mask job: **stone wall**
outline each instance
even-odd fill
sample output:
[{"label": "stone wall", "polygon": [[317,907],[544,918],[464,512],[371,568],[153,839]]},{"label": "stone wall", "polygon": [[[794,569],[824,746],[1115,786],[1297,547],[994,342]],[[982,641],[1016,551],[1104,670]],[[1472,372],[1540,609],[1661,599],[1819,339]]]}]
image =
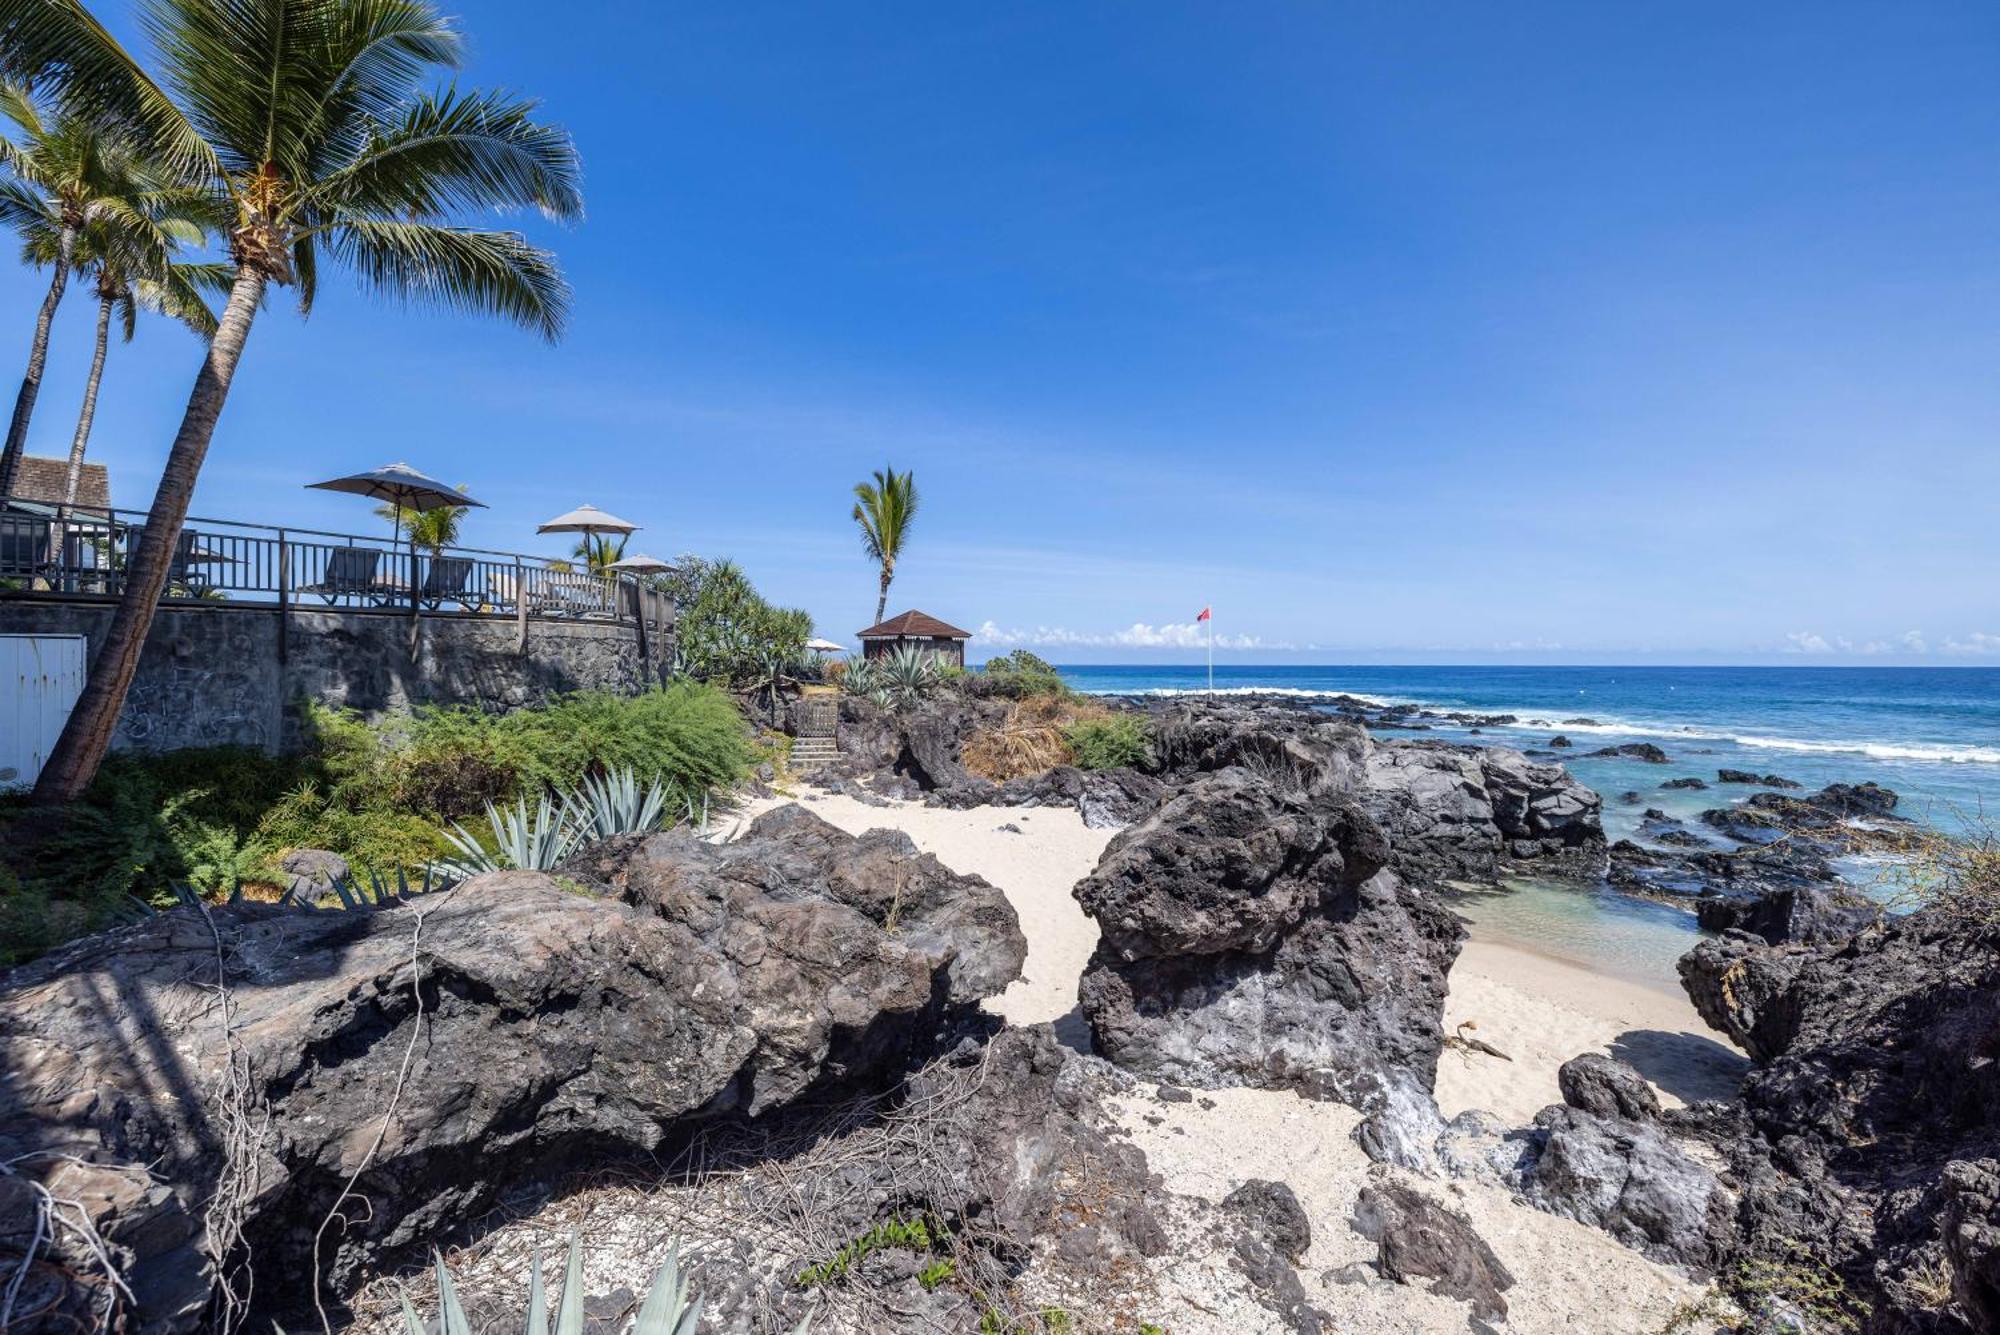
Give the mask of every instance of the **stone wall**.
[{"label": "stone wall", "polygon": [[[113,742],[116,749],[163,750],[234,742],[277,750],[297,742],[295,700],[309,698],[371,716],[417,704],[459,704],[501,709],[535,703],[559,693],[594,688],[632,694],[661,679],[670,651],[664,637],[655,636],[644,658],[633,625],[530,620],[524,652],[519,623],[506,619],[444,615],[419,618],[413,653],[410,621],[403,616],[339,610],[293,610],[285,623],[281,663],[280,618],[276,608],[218,605],[160,609]],[[93,654],[113,615],[110,604],[0,601],[0,634],[84,634]]]}]

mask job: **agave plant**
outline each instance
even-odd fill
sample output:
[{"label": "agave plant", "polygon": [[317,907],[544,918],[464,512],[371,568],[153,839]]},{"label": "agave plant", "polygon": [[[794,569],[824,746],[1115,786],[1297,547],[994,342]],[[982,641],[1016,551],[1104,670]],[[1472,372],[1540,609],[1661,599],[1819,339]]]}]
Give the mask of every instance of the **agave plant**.
[{"label": "agave plant", "polygon": [[847,693],[867,697],[878,689],[877,673],[871,661],[863,659],[849,662],[840,674],[839,683]]},{"label": "agave plant", "polygon": [[914,645],[902,644],[880,660],[878,666],[881,687],[898,707],[907,707],[919,699],[937,684],[941,676],[937,654]]},{"label": "agave plant", "polygon": [[509,808],[501,808],[488,801],[485,810],[493,833],[494,849],[490,851],[455,821],[443,834],[459,855],[443,864],[447,871],[462,876],[507,869],[549,871],[567,859],[581,841],[566,804],[560,806],[544,794],[532,813],[524,796]]},{"label": "agave plant", "polygon": [[669,793],[657,775],[649,786],[642,790],[634,769],[628,765],[599,776],[587,776],[579,789],[568,795],[563,805],[578,836],[585,841],[603,839],[620,834],[646,832],[661,826]]},{"label": "agave plant", "polygon": [[[673,1246],[630,1328],[631,1335],[696,1335],[705,1300],[692,1292],[690,1279],[681,1268],[678,1246]],[[555,1316],[553,1335],[581,1335],[585,1327],[584,1292],[579,1238],[572,1234],[565,1270],[563,1288]],[[473,1335],[473,1329],[440,1255],[435,1260],[440,1309],[437,1320],[440,1335]],[[551,1335],[539,1253],[531,1261],[529,1306],[525,1322],[525,1335]],[[430,1326],[422,1319],[405,1293],[400,1296],[406,1335],[429,1335]],[[812,1317],[802,1318],[791,1335],[806,1335]]]},{"label": "agave plant", "polygon": [[331,882],[331,892],[339,901],[339,908],[301,898],[294,889],[287,890],[279,901],[281,905],[307,910],[355,912],[400,903],[412,898],[444,891],[458,884],[458,879],[441,868],[426,867],[419,886],[412,887],[407,871],[397,868],[393,884],[379,873],[371,869],[364,884],[349,874]]}]

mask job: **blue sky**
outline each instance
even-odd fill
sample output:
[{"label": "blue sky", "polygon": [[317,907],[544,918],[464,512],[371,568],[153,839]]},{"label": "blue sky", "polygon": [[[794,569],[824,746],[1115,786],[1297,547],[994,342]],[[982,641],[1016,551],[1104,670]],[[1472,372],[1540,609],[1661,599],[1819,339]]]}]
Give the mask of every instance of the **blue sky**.
[{"label": "blue sky", "polygon": [[[379,305],[334,276],[309,322],[279,304],[261,317],[205,470],[195,512],[355,531],[372,523],[357,501],[298,489],[317,477],[403,458],[484,498],[466,541],[494,549],[557,550],[533,523],[586,500],[644,524],[638,548],[737,557],[771,597],[807,607],[836,640],[872,620],[874,581],[847,515],[850,485],[886,462],[916,469],[924,507],[890,600],[988,631],[974,652],[1029,642],[1059,661],[1189,660],[1192,616],[1207,603],[1234,661],[1993,661],[2000,651],[2000,84],[2000,11],[1987,4],[771,4],[542,6],[508,1],[460,8],[475,53],[465,81],[529,91],[575,135],[585,162],[589,220],[568,232],[529,225],[559,249],[577,293],[573,330],[557,349],[500,325]],[[156,324],[112,356],[94,442],[122,505],[145,505],[199,356],[188,336]],[[87,301],[64,311],[31,446],[65,449],[88,351]],[[17,266],[0,272],[0,309],[16,312],[11,357],[23,352],[40,279]]]}]

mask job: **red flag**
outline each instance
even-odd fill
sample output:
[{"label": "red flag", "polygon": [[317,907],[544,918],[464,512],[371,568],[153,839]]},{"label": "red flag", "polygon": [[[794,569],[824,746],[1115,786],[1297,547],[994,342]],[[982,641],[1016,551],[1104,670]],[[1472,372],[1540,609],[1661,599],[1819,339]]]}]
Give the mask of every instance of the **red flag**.
[{"label": "red flag", "polygon": [[1204,607],[1196,618],[1197,622],[1204,622],[1211,619],[1211,613],[1212,609],[1209,607]]}]

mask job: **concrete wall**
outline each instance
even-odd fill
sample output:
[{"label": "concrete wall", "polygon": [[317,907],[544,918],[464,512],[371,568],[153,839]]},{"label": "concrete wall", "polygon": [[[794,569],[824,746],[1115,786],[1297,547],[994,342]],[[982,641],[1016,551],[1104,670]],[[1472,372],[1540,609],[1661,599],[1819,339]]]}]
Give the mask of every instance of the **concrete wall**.
[{"label": "concrete wall", "polygon": [[[292,610],[285,628],[284,662],[280,663],[280,620],[275,608],[218,605],[162,608],[155,621],[114,742],[114,748],[154,750],[232,743],[280,749],[297,741],[293,702],[303,697],[373,715],[421,703],[474,705],[497,710],[535,703],[559,693],[592,688],[633,694],[660,679],[669,652],[664,637],[655,636],[643,660],[634,625],[531,620],[523,653],[516,621],[490,618],[428,616],[418,619],[414,654],[409,620],[403,616],[332,610]],[[113,613],[110,605],[8,600],[0,603],[0,633],[85,635],[94,655]]]}]

